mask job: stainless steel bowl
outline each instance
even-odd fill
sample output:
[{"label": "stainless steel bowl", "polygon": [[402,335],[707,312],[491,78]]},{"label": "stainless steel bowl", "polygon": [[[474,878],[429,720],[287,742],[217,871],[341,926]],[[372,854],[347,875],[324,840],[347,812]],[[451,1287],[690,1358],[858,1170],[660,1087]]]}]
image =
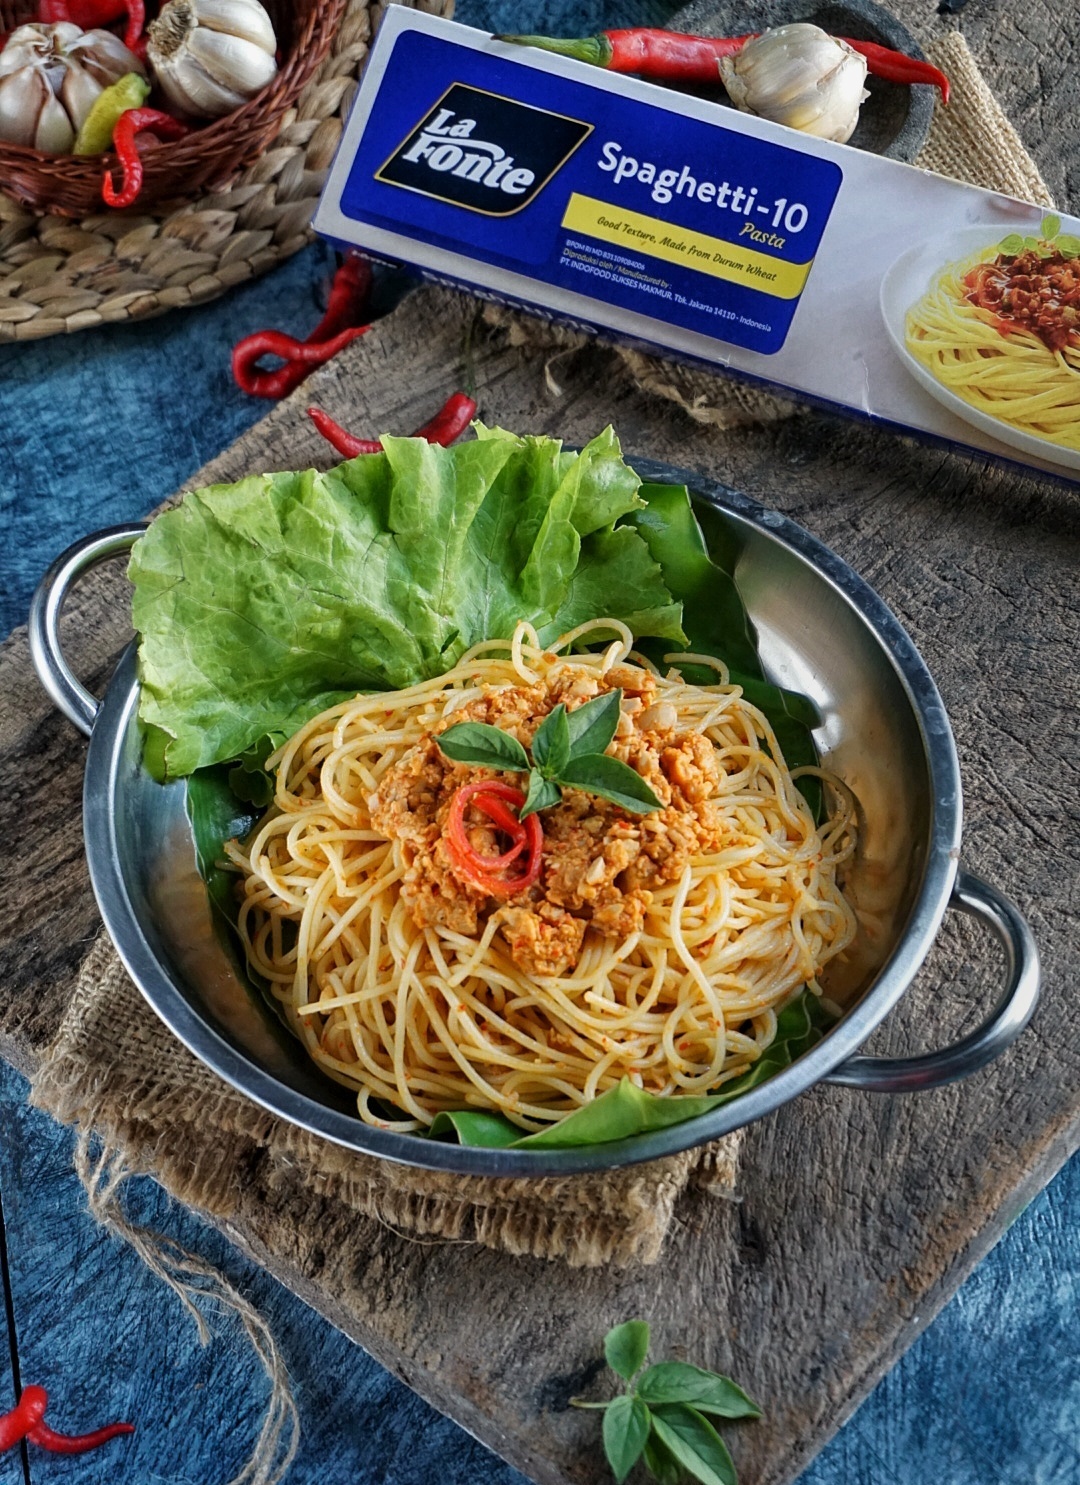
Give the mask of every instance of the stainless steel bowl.
[{"label": "stainless steel bowl", "polygon": [[[961,787],[954,741],[940,697],[912,641],[882,601],[839,557],[791,521],[718,484],[648,461],[634,461],[643,479],[686,483],[739,544],[738,583],[758,629],[763,660],[773,679],[813,696],[825,717],[819,740],[825,763],[852,787],[862,810],[859,856],[848,885],[863,923],[856,953],[828,989],[848,1010],[824,1040],[785,1071],[714,1113],[653,1134],[584,1149],[531,1151],[465,1148],[375,1129],[360,1122],[347,1092],[322,1076],[274,1015],[245,985],[213,929],[184,808],[184,785],[159,786],[143,771],[137,717],[138,691],[134,645],[125,652],[100,704],[73,675],[60,649],[56,623],[66,594],[77,577],[99,561],[128,550],[144,527],[118,527],[79,541],[52,566],[35,595],[29,632],[38,676],[62,712],[90,738],[84,786],[84,832],[91,879],[104,922],[129,972],[149,1003],[186,1046],[234,1087],[284,1118],[349,1148],[408,1164],[482,1175],[562,1175],[658,1158],[712,1139],[771,1112],[819,1081],[890,1093],[940,1086],[985,1066],[1016,1038],[1034,1011],[1039,989],[1038,953],[1028,928],[1012,902],[959,866]],[[952,1046],[923,1056],[885,1059],[854,1054],[910,986],[949,906],[974,915],[990,928],[1004,950],[1006,988],[984,1025]]]}]

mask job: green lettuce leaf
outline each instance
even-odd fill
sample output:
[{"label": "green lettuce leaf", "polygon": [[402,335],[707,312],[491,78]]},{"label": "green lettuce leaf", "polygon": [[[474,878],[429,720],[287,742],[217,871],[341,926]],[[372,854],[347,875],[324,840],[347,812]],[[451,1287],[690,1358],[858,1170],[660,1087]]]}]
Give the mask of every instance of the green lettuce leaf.
[{"label": "green lettuce leaf", "polygon": [[682,644],[681,612],[645,542],[634,530],[612,531],[613,522],[641,507],[638,478],[623,461],[617,438],[609,428],[577,454],[564,454],[560,441],[481,429],[478,439],[446,449],[417,439],[384,438],[384,453],[356,458],[326,472],[275,473],[190,492],[179,507],[158,517],[132,551],[133,619],[140,636],[141,721],[155,741],[155,769],[171,778],[238,757],[266,734],[290,734],[317,712],[359,691],[403,687],[443,672],[480,639],[508,637],[524,617],[548,639],[581,619],[610,613],[640,634]]}]

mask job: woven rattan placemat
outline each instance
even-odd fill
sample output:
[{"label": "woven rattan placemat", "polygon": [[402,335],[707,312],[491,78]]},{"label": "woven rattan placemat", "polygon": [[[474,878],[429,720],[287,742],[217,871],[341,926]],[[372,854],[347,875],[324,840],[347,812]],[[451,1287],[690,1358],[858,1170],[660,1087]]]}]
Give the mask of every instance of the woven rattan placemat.
[{"label": "woven rattan placemat", "polygon": [[[36,339],[202,303],[264,272],[309,243],[311,218],[354,94],[357,77],[384,6],[367,0],[350,0],[328,54],[284,117],[274,142],[227,186],[171,210],[164,206],[146,214],[102,212],[79,221],[32,213],[0,193],[0,341]],[[447,17],[452,13],[453,0],[399,0],[415,9]]]}]

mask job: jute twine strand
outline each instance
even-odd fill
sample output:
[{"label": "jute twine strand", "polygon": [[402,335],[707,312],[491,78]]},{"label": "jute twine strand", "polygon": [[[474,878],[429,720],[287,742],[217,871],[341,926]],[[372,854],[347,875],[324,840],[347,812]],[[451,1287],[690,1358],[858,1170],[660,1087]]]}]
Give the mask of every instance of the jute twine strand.
[{"label": "jute twine strand", "polygon": [[196,1300],[210,1301],[239,1319],[251,1346],[266,1372],[271,1390],[264,1421],[248,1461],[228,1485],[275,1485],[284,1478],[299,1449],[300,1421],[286,1365],[270,1329],[258,1312],[220,1272],[178,1243],[154,1230],[133,1225],[124,1214],[122,1192],[133,1173],[125,1164],[122,1151],[105,1143],[95,1157],[92,1151],[94,1137],[88,1129],[79,1132],[73,1164],[87,1195],[89,1212],[104,1227],[132,1248],[146,1266],[174,1293],[194,1321],[201,1345],[207,1346],[213,1337]]}]

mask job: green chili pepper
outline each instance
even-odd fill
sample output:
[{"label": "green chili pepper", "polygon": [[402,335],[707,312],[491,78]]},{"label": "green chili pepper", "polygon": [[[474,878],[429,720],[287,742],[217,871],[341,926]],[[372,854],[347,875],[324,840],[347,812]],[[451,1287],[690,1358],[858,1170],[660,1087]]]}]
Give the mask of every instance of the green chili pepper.
[{"label": "green chili pepper", "polygon": [[86,156],[102,154],[112,146],[114,129],[121,115],[128,110],[141,107],[150,93],[150,83],[137,73],[128,73],[102,91],[92,106],[78,133],[73,148],[73,154]]}]

